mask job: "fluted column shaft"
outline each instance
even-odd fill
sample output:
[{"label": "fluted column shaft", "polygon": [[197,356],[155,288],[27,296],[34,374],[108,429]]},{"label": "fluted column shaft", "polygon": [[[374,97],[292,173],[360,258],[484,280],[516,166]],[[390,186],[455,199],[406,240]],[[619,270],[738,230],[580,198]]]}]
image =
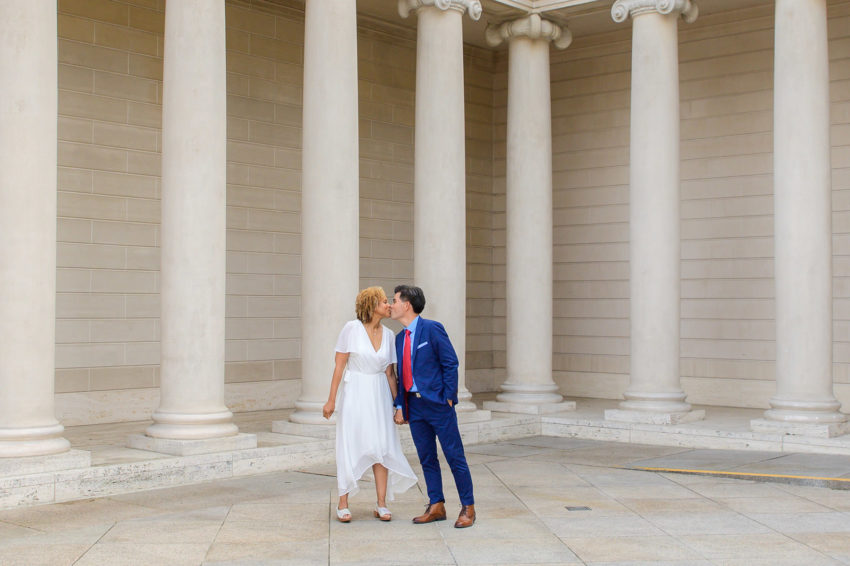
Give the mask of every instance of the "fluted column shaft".
[{"label": "fluted column shaft", "polygon": [[442,321],[449,335],[459,359],[459,409],[475,410],[465,385],[466,313],[466,207],[464,94],[462,16],[467,8],[465,3],[454,0],[448,9],[421,2],[414,2],[418,17],[415,116],[414,215],[414,283],[423,288],[427,301],[425,317]]},{"label": "fluted column shaft", "polygon": [[166,4],[163,94],[161,324],[161,403],[146,434],[157,438],[192,440],[233,436],[238,431],[224,402],[225,293],[226,127],[225,13],[223,0],[181,0]]},{"label": "fluted column shaft", "polygon": [[620,409],[663,413],[682,413],[691,410],[680,384],[679,363],[680,288],[679,142],[679,88],[677,28],[680,15],[695,17],[695,5],[686,1],[666,1],[620,0],[612,7],[615,20],[622,21],[632,12],[632,34],[630,178],[630,327],[631,361],[630,382]]},{"label": "fluted column shaft", "polygon": [[0,3],[0,172],[0,335],[0,457],[36,456],[60,453],[69,450],[69,442],[62,437],[63,429],[55,417],[54,399],[55,347],[57,125],[57,26],[56,3],[46,0]]},{"label": "fluted column shaft", "polygon": [[307,0],[305,19],[302,174],[302,390],[291,418],[292,422],[307,424],[327,423],[320,410],[326,400],[334,365],[334,349],[338,335],[345,322],[353,317],[359,277],[359,185],[358,98],[356,5],[354,0]]},{"label": "fluted column shaft", "polygon": [[571,40],[569,33],[534,14],[519,20],[488,29],[487,37],[490,44],[497,44],[506,37],[509,41],[506,189],[507,253],[506,293],[507,317],[507,379],[497,400],[508,403],[559,403],[563,398],[552,378],[552,302],[553,276],[552,157],[549,52],[550,40],[555,39],[556,47],[565,48]]},{"label": "fluted column shaft", "polygon": [[833,393],[832,366],[832,269],[829,66],[827,40],[826,0],[777,0],[775,17],[774,164],[775,208],[775,264],[777,349],[776,372],[777,390],[765,417],[773,420],[809,423],[842,422],[846,417],[838,412],[840,405]]}]

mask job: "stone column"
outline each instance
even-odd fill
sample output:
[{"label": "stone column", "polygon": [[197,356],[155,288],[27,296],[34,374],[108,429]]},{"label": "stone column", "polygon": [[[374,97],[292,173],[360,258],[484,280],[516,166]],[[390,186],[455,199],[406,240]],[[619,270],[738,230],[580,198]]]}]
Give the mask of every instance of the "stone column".
[{"label": "stone column", "polygon": [[617,0],[612,8],[612,17],[617,23],[633,17],[632,40],[630,163],[630,301],[631,370],[630,383],[619,409],[606,411],[606,419],[667,424],[704,418],[704,411],[692,411],[680,384],[679,363],[680,292],[679,95],[677,26],[680,17],[690,23],[697,18],[697,5],[689,0]]},{"label": "stone column", "polygon": [[62,436],[64,428],[56,419],[54,405],[55,344],[57,127],[57,26],[56,3],[45,0],[0,3],[0,170],[0,330],[0,458],[49,455],[67,452],[70,444]]},{"label": "stone column", "polygon": [[354,305],[359,283],[359,175],[357,30],[355,0],[307,0],[305,18],[302,169],[302,327],[302,391],[290,421],[302,424],[324,424],[330,422],[322,417],[322,407],[326,401],[334,367],[334,349],[338,335],[345,322],[354,318]]},{"label": "stone column", "polygon": [[405,18],[414,11],[417,15],[417,40],[414,177],[414,283],[424,289],[427,303],[424,315],[443,323],[455,348],[459,361],[459,411],[472,411],[476,408],[465,385],[466,311],[466,205],[464,92],[462,17],[467,11],[473,20],[479,20],[482,9],[479,0],[399,0],[399,14]]},{"label": "stone column", "polygon": [[224,402],[225,299],[226,123],[225,34],[224,0],[182,0],[166,4],[164,45],[161,256],[161,401],[145,436],[132,436],[130,442],[132,447],[177,454],[208,452],[256,446],[255,435],[240,435]]},{"label": "stone column", "polygon": [[832,266],[829,64],[827,37],[827,9],[825,0],[777,0],[775,18],[774,153],[775,220],[776,370],[777,390],[763,419],[752,421],[753,430],[817,436],[835,436],[847,432],[846,419],[833,393],[832,360]]},{"label": "stone column", "polygon": [[507,219],[507,274],[506,278],[507,312],[507,379],[496,402],[486,402],[485,407],[496,411],[535,413],[573,410],[575,402],[564,403],[552,378],[552,299],[553,277],[552,160],[549,43],[560,49],[567,48],[573,39],[569,30],[533,14],[514,21],[488,26],[485,36],[488,44],[495,47],[505,41],[509,42],[506,205]]}]

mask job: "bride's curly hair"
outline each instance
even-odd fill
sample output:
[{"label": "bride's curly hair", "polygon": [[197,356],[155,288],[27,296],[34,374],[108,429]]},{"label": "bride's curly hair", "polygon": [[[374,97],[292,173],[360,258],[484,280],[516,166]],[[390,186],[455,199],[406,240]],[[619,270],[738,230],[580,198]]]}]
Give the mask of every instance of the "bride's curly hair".
[{"label": "bride's curly hair", "polygon": [[378,286],[373,286],[362,290],[358,294],[356,298],[355,310],[357,319],[365,324],[371,321],[374,311],[383,300],[387,298],[384,289]]}]

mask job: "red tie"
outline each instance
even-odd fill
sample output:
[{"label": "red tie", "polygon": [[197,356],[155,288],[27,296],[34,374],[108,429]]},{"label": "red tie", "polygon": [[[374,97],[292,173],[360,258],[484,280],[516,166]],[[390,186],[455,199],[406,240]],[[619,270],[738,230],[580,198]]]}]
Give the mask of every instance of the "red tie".
[{"label": "red tie", "polygon": [[403,384],[405,391],[409,391],[413,385],[411,361],[411,349],[410,336],[411,332],[409,330],[405,330],[405,334],[403,355],[402,374]]}]

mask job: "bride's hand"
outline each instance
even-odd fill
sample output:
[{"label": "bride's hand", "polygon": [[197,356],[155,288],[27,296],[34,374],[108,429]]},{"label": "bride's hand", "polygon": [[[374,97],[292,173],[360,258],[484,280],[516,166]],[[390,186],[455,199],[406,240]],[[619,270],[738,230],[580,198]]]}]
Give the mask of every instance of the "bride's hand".
[{"label": "bride's hand", "polygon": [[334,412],[335,408],[335,403],[332,399],[323,406],[323,414],[324,418],[329,419]]}]

